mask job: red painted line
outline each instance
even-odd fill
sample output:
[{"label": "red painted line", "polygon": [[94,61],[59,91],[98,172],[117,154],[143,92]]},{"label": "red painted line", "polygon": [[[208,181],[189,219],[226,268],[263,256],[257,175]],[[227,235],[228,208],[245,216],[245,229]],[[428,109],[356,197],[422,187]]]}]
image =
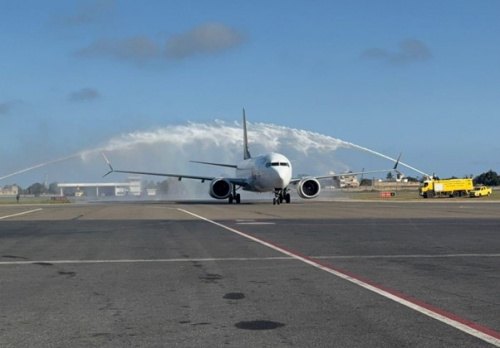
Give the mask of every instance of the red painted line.
[{"label": "red painted line", "polygon": [[[300,253],[283,247],[275,243],[271,242],[259,237],[251,236],[251,237],[273,246],[297,257],[303,259],[347,276],[372,286],[380,290],[424,308],[428,310],[460,323],[497,339],[500,339],[500,333],[476,323],[465,319],[459,316],[441,309],[422,301],[387,287],[374,282],[350,272],[331,265],[322,261],[311,258]],[[245,234],[247,233],[239,232]]]},{"label": "red painted line", "polygon": [[333,270],[372,286],[407,301],[436,313],[486,334],[493,337],[500,339],[500,333],[476,323],[472,322],[452,313],[446,311],[427,303],[377,283],[352,273],[317,260],[309,259],[312,262],[314,262],[322,266]]},{"label": "red painted line", "polygon": [[[280,252],[295,258],[322,270],[330,270],[330,273],[349,281],[355,284],[378,294],[435,319],[494,345],[500,347],[500,333],[476,323],[465,319],[459,316],[436,307],[417,299],[376,283],[352,273],[328,264],[322,261],[311,258],[289,249],[287,249],[273,242],[268,241],[262,238],[256,237],[208,219],[180,208],[179,210],[221,227],[248,239],[252,240]],[[434,315],[424,312],[423,308]],[[448,320],[439,319],[440,317]],[[468,330],[463,327],[472,329]]]}]

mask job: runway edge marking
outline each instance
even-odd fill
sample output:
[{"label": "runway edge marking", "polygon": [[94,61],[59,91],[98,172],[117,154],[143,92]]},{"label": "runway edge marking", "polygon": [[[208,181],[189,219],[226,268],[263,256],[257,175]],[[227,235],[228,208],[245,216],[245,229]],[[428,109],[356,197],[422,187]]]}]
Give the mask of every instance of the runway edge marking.
[{"label": "runway edge marking", "polygon": [[319,261],[314,260],[304,255],[285,249],[278,245],[260,238],[255,237],[199,215],[184,209],[178,208],[178,210],[187,214],[215,225],[246,238],[268,247],[286,255],[355,284],[423,314],[442,322],[459,330],[489,343],[500,348],[500,333],[493,330],[440,309],[424,302],[370,281],[351,273]]},{"label": "runway edge marking", "polygon": [[35,212],[40,211],[43,209],[41,208],[37,208],[39,209],[35,209],[19,213],[9,215],[5,216],[1,216],[0,219],[1,220],[9,218],[23,215]]}]

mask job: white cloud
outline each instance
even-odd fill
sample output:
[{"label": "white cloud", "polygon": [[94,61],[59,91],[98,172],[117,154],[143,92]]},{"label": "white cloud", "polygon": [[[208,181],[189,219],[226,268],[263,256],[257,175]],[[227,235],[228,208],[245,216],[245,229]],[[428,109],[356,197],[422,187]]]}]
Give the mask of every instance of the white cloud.
[{"label": "white cloud", "polygon": [[79,90],[71,93],[70,92],[69,99],[72,101],[78,102],[83,101],[88,101],[97,99],[101,97],[100,93],[96,90],[91,88],[83,88]]},{"label": "white cloud", "polygon": [[173,36],[167,40],[166,47],[166,53],[169,58],[176,59],[182,59],[201,54],[221,52],[232,48],[241,44],[246,40],[245,36],[236,30],[219,23],[208,23],[192,29],[184,33]]},{"label": "white cloud", "polygon": [[380,48],[373,48],[365,50],[361,55],[362,58],[371,59],[377,59],[395,65],[407,64],[417,62],[421,62],[429,60],[432,56],[432,55],[428,47],[420,41],[415,39],[409,39],[403,41],[398,44],[398,51],[393,52]]},{"label": "white cloud", "polygon": [[20,101],[10,101],[6,102],[0,103],[0,115],[6,115],[10,113],[12,109],[15,105],[20,103]]},{"label": "white cloud", "polygon": [[121,60],[129,61],[142,62],[149,60],[153,58],[158,58],[161,54],[161,47],[146,37],[142,36],[138,36],[120,40],[104,39],[98,39],[88,46],[76,52],[75,55],[81,57],[109,57]]},{"label": "white cloud", "polygon": [[113,39],[101,38],[96,40],[86,47],[74,52],[74,55],[85,58],[96,57],[105,57],[125,61],[132,61],[139,64],[161,59],[166,60],[180,60],[199,55],[206,54],[211,54],[223,52],[233,48],[243,43],[247,39],[244,35],[233,29],[219,23],[208,23],[192,29],[182,34],[174,35],[166,40],[166,45],[162,46],[146,36],[138,36],[120,39]]},{"label": "white cloud", "polygon": [[59,24],[70,25],[82,25],[87,24],[94,23],[98,22],[101,18],[111,10],[114,5],[114,0],[80,0],[76,10],[73,14],[62,15],[56,18],[55,22]]}]

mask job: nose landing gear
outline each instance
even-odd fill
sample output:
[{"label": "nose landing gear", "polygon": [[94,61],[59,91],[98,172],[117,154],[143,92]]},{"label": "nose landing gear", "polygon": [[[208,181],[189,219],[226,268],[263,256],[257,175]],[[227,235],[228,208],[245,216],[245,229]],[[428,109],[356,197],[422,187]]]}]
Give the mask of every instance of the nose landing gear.
[{"label": "nose landing gear", "polygon": [[289,192],[288,194],[288,189],[284,188],[286,189],[275,189],[274,194],[275,194],[275,198],[273,198],[273,205],[278,205],[284,202],[283,201],[287,202],[285,203],[290,203],[291,199]]}]

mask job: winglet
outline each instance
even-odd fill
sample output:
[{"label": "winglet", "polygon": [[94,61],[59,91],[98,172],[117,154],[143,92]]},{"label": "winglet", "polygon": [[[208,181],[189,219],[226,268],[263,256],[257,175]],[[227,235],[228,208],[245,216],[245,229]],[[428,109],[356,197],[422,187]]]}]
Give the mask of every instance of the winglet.
[{"label": "winglet", "polygon": [[393,172],[394,170],[397,174],[397,181],[400,181],[404,176],[404,174],[400,171],[397,168],[398,164],[399,164],[402,153],[401,152],[393,168]]},{"label": "winglet", "polygon": [[105,155],[103,151],[102,154],[102,155],[105,160],[110,168],[110,171],[106,173],[106,174],[102,176],[105,177],[111,173],[115,172],[114,171],[114,170],[110,162]]},{"label": "winglet", "polygon": [[397,172],[397,167],[400,161],[400,160],[402,153],[399,154],[401,155],[399,155],[397,160],[393,168],[395,172],[396,170]]},{"label": "winglet", "polygon": [[245,160],[251,158],[248,147],[247,126],[246,121],[246,119],[245,110],[243,107],[243,135],[244,139],[243,150],[243,157]]}]

